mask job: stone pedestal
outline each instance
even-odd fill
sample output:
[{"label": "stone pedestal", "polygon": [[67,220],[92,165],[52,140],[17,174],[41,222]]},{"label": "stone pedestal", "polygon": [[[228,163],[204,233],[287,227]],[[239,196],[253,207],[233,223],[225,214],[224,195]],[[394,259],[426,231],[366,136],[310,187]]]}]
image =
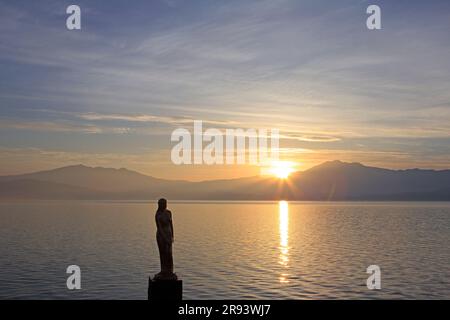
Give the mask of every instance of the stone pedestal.
[{"label": "stone pedestal", "polygon": [[182,300],[182,280],[178,279],[174,280],[167,280],[153,279],[149,276],[148,293],[148,300],[175,300],[179,301]]}]

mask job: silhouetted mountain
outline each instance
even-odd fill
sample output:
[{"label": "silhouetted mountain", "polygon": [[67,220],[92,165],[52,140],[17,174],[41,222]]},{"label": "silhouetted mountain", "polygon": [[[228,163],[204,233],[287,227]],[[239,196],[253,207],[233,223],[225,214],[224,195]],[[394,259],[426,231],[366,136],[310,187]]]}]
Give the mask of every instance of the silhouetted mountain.
[{"label": "silhouetted mountain", "polygon": [[423,170],[419,169],[397,170],[392,170],[373,167],[368,167],[358,163],[346,163],[339,161],[329,161],[304,172],[295,174],[291,178],[292,183],[303,190],[305,198],[324,200],[328,199],[339,200],[422,200],[433,199],[450,200],[450,170]]},{"label": "silhouetted mountain", "polygon": [[132,171],[123,168],[121,169],[104,168],[100,167],[93,168],[82,165],[76,165],[74,166],[69,166],[52,170],[14,176],[8,176],[0,177],[0,182],[15,180],[30,180],[50,182],[71,185],[98,191],[107,192],[128,192],[141,191],[150,188],[154,188],[174,183],[183,184],[183,181],[170,181],[151,177]]},{"label": "silhouetted mountain", "polygon": [[347,163],[339,161],[329,161],[305,171],[292,174],[287,180],[259,176],[235,179],[193,182],[158,179],[125,169],[93,168],[80,165],[21,175],[0,177],[0,198],[5,199],[148,199],[155,199],[162,196],[172,199],[189,200],[277,200],[281,199],[296,200],[450,200],[450,170],[423,170],[419,169],[399,170],[392,170],[365,166],[358,163]]}]

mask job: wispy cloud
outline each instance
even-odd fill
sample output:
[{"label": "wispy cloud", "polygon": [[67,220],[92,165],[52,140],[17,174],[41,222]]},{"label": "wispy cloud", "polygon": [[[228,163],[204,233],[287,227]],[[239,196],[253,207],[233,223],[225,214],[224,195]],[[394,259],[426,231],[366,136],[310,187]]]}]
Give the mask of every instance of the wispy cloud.
[{"label": "wispy cloud", "polygon": [[[191,125],[195,119],[183,117],[173,117],[161,116],[145,114],[110,114],[88,113],[85,113],[77,115],[79,118],[91,121],[117,120],[131,122],[139,122],[144,123],[151,122],[162,123],[172,125]],[[207,119],[202,121],[207,124],[216,125],[227,126],[232,125],[237,123],[232,121],[209,120]]]},{"label": "wispy cloud", "polygon": [[58,123],[46,121],[35,121],[13,120],[4,120],[0,119],[0,126],[4,129],[8,129],[27,130],[32,131],[55,132],[70,132],[93,133],[98,133],[103,132],[101,128],[91,125],[79,125],[67,123],[62,122]]}]

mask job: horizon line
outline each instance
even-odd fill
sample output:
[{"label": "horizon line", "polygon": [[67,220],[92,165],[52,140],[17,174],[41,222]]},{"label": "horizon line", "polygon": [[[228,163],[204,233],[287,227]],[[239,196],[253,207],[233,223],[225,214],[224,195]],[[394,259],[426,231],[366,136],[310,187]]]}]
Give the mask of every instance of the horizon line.
[{"label": "horizon line", "polygon": [[[97,169],[114,170],[118,171],[123,170],[134,173],[151,178],[167,181],[175,181],[199,183],[203,182],[214,181],[228,181],[241,179],[252,178],[263,176],[276,180],[284,180],[274,177],[270,177],[270,175],[259,175],[245,176],[233,178],[225,179],[221,178],[217,179],[199,180],[173,179],[162,178],[147,174],[133,169],[129,169],[125,167],[119,167],[121,168],[113,167],[91,166],[81,163],[77,163],[79,164],[68,165],[54,168],[14,174],[0,175],[0,177],[12,177],[24,175],[27,175],[45,172],[49,172],[69,168],[78,167],[82,167],[90,169]],[[296,170],[291,173],[290,176],[297,174],[306,172],[313,169],[321,166],[325,164],[336,163],[347,165],[358,165],[367,168],[386,170],[399,172],[404,171],[418,170],[425,171],[441,172],[450,170],[450,168],[444,169],[418,168],[418,167],[402,169],[397,169],[382,167],[377,167],[364,164],[360,162],[349,162],[335,159],[337,160],[328,160],[320,163],[305,170]],[[285,180],[289,180],[289,177],[285,179]]]}]

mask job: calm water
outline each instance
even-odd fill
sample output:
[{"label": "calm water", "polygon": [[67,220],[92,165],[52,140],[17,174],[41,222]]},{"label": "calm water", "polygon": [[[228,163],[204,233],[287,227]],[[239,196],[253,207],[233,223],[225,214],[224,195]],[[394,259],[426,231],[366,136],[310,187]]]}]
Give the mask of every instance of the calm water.
[{"label": "calm water", "polygon": [[[176,272],[184,280],[184,299],[243,299],[392,298],[439,298],[450,299],[450,203],[247,203],[174,203],[170,205],[174,218],[175,238],[174,251]],[[154,205],[142,202],[37,202],[33,203],[0,203],[0,298],[142,299],[146,299],[147,278],[159,271],[159,260],[155,238]],[[82,291],[70,291],[66,289],[66,267],[73,264],[80,265],[82,274]],[[369,291],[366,286],[366,268],[373,264],[380,265],[382,273],[382,291]]]}]

